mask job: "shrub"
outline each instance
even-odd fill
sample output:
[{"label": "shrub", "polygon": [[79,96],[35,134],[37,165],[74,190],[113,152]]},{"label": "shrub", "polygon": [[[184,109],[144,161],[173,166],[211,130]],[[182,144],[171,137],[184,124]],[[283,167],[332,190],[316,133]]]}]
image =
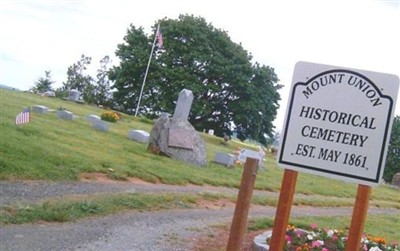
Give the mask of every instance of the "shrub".
[{"label": "shrub", "polygon": [[116,123],[120,118],[116,112],[112,111],[107,111],[101,114],[101,119],[106,121]]}]

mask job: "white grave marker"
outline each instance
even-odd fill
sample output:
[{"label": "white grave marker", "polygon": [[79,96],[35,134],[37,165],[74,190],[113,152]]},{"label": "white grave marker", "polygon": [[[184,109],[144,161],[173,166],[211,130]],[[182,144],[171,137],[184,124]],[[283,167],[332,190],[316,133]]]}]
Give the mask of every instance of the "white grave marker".
[{"label": "white grave marker", "polygon": [[381,180],[385,164],[387,147],[389,140],[399,86],[399,78],[395,75],[303,62],[299,62],[295,66],[287,110],[278,162],[284,168],[311,173],[370,186],[377,186]]}]

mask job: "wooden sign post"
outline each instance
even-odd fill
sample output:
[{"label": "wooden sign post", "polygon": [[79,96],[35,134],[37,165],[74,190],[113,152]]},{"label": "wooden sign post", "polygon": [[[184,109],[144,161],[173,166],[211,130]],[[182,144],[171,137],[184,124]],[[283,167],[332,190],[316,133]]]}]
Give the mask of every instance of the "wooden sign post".
[{"label": "wooden sign post", "polygon": [[394,116],[394,106],[396,102],[399,89],[399,79],[396,75],[304,62],[298,62],[295,67],[284,126],[282,135],[281,146],[278,157],[278,164],[286,169],[282,186],[271,242],[271,251],[281,251],[284,243],[285,231],[288,221],[297,175],[291,172],[300,171],[359,184],[346,251],[358,250],[366,218],[371,190],[371,186],[377,186],[381,181],[385,165],[387,149]]},{"label": "wooden sign post", "polygon": [[289,220],[290,213],[294,195],[298,172],[292,170],[286,169],[284,173],[278,205],[274,223],[270,245],[270,250],[283,250],[286,230]]},{"label": "wooden sign post", "polygon": [[351,223],[347,242],[346,247],[346,251],[359,250],[361,240],[366,219],[371,191],[371,187],[366,186],[362,185],[359,185],[355,204],[353,211],[352,219]]},{"label": "wooden sign post", "polygon": [[231,226],[229,238],[226,251],[240,251],[242,244],[244,235],[246,230],[248,214],[251,202],[252,195],[257,173],[259,160],[251,158],[247,158],[244,167],[242,177],[241,184],[236,203],[234,215]]}]

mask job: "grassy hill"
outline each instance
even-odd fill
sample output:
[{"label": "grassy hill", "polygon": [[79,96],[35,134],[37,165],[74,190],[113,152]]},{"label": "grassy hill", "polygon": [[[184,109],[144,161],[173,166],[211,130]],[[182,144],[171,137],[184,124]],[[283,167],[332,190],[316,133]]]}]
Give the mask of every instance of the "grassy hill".
[{"label": "grassy hill", "polygon": [[[153,123],[145,119],[123,114],[122,119],[115,123],[111,123],[109,132],[103,132],[93,129],[86,117],[91,114],[100,115],[106,110],[97,107],[77,103],[56,98],[44,97],[34,94],[0,89],[0,179],[5,180],[77,180],[80,174],[90,172],[99,172],[107,174],[110,178],[124,180],[130,177],[135,177],[154,183],[159,182],[169,184],[195,184],[202,185],[207,184],[219,186],[239,187],[243,167],[239,165],[232,168],[226,168],[212,162],[216,151],[232,153],[236,147],[254,148],[254,146],[245,145],[240,142],[230,141],[228,146],[224,146],[222,138],[201,133],[206,143],[208,164],[204,167],[200,167],[147,152],[147,145],[127,139],[128,131],[132,129],[138,129],[150,132]],[[296,188],[297,193],[350,198],[354,198],[356,191],[356,185],[300,173]],[[276,166],[274,155],[268,155],[264,164],[267,170],[261,170],[258,174],[256,184],[257,189],[276,191],[280,190],[283,170]],[[374,189],[372,197],[378,204],[393,203],[400,204],[400,198],[398,191],[384,185]],[[33,113],[31,122],[20,126],[15,125],[15,117],[26,106],[43,105],[48,107],[51,111],[47,114],[41,114]],[[73,120],[63,120],[58,118],[55,111],[60,107],[64,108],[79,116]]]},{"label": "grassy hill", "polygon": [[[221,143],[223,139],[203,133],[201,135],[206,143],[208,164],[204,167],[200,167],[165,157],[152,154],[147,151],[147,145],[127,139],[128,131],[132,129],[139,129],[151,132],[152,121],[123,114],[120,121],[111,124],[108,133],[94,130],[86,118],[90,114],[101,115],[105,110],[95,107],[55,98],[43,97],[34,94],[0,89],[0,180],[50,180],[55,181],[78,180],[81,173],[101,172],[113,179],[126,180],[130,177],[136,177],[150,182],[182,185],[189,184],[239,187],[243,166],[239,165],[232,168],[227,168],[212,162],[216,151],[232,153],[236,147],[247,148],[255,147],[232,141],[226,146]],[[23,207],[16,206],[0,210],[0,222],[33,222],[38,220],[63,221],[92,215],[94,211],[106,214],[119,210],[125,210],[127,204],[137,209],[136,205],[144,205],[150,208],[157,207],[169,207],[166,202],[174,204],[175,200],[193,202],[203,196],[221,196],[225,195],[163,195],[120,195],[101,197],[86,198],[57,201]],[[321,206],[353,206],[358,185],[306,174],[300,172],[296,187],[296,193],[311,196],[295,196],[294,205]],[[275,156],[268,154],[265,161],[266,170],[260,170],[257,175],[256,189],[272,191],[280,191],[283,172],[276,164]],[[366,227],[368,232],[394,240],[398,238],[398,215],[381,215],[379,216],[368,216]],[[370,205],[377,207],[395,208],[400,209],[400,201],[399,190],[383,184],[372,190]],[[26,106],[43,105],[52,110],[47,114],[33,113],[31,122],[20,126],[15,125],[15,118]],[[314,222],[329,227],[340,221],[343,227],[348,224],[349,218],[304,218],[300,223],[294,222],[298,225]],[[55,112],[60,106],[76,114],[77,118],[71,121],[58,119]],[[274,206],[277,202],[277,196],[266,197],[254,195],[252,201],[257,204]],[[269,227],[264,224],[262,228]]]}]

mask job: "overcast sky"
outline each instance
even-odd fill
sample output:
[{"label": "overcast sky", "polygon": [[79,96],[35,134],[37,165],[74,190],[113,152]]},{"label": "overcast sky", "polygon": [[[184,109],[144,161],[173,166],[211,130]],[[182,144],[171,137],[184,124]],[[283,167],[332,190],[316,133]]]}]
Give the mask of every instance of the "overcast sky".
[{"label": "overcast sky", "polygon": [[[66,78],[67,68],[79,60],[82,54],[92,57],[93,77],[95,69],[99,68],[99,60],[108,54],[116,64],[115,53],[118,44],[122,42],[130,24],[143,27],[147,33],[151,33],[151,26],[164,17],[175,19],[181,14],[190,14],[203,17],[215,27],[227,31],[233,42],[242,44],[244,48],[253,55],[255,61],[274,68],[284,88],[280,91],[282,99],[278,117],[275,123],[278,129],[282,127],[294,65],[299,60],[400,75],[400,1],[310,1],[224,0],[158,0],[125,1],[121,0],[97,1],[39,1],[10,1],[0,0],[0,84],[16,87],[22,90],[28,90],[47,69],[52,72],[52,79],[56,81],[53,87],[59,87]],[[399,100],[395,114],[400,114]]]}]

